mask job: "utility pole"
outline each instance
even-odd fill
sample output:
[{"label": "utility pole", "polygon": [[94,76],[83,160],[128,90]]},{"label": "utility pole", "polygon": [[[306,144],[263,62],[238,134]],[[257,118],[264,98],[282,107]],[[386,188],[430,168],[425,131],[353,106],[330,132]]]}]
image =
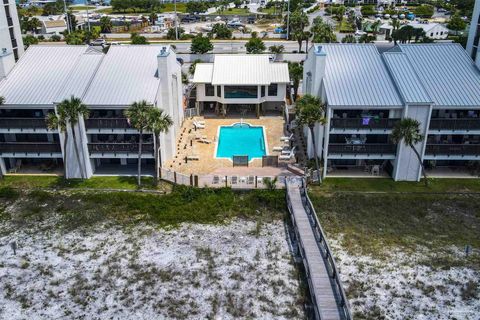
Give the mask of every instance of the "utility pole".
[{"label": "utility pole", "polygon": [[178,18],[177,13],[176,0],[174,0],[174,4],[175,18],[175,37],[177,41],[178,39],[178,20],[177,22]]},{"label": "utility pole", "polygon": [[89,11],[88,2],[89,1],[85,0],[85,4],[87,13],[87,21],[88,31],[91,31],[91,28],[89,18]]},{"label": "utility pole", "polygon": [[290,9],[290,0],[288,0],[287,9],[287,33],[286,40],[289,40],[289,33],[290,33],[289,29],[289,25]]},{"label": "utility pole", "polygon": [[70,20],[67,10],[66,0],[64,0],[64,8],[65,14],[67,25],[67,30],[69,34],[71,31],[70,24]]}]

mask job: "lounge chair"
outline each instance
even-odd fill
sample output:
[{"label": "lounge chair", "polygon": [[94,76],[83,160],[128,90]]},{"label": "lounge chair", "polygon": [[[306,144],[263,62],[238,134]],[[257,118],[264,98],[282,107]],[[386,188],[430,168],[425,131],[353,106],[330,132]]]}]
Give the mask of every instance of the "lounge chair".
[{"label": "lounge chair", "polygon": [[292,151],[287,155],[283,155],[283,154],[279,156],[279,160],[287,160],[287,161],[292,159],[294,156],[294,151],[292,148]]},{"label": "lounge chair", "polygon": [[281,154],[284,155],[289,155],[289,154],[294,152],[296,148],[295,146],[291,149],[285,148],[287,149],[282,150]]},{"label": "lounge chair", "polygon": [[282,151],[286,148],[285,147],[281,146],[275,146],[274,148],[273,146],[273,151]]},{"label": "lounge chair", "polygon": [[205,135],[195,134],[195,135],[194,139],[196,140],[207,139],[207,136]]},{"label": "lounge chair", "polygon": [[198,155],[194,154],[191,154],[186,156],[187,158],[187,160],[200,160],[200,157]]},{"label": "lounge chair", "polygon": [[200,138],[199,140],[198,138],[198,142],[199,142],[203,143],[208,144],[212,143],[212,141],[208,139],[204,138]]},{"label": "lounge chair", "polygon": [[193,121],[193,126],[194,124],[195,129],[205,129],[205,124],[202,124],[196,121]]},{"label": "lounge chair", "polygon": [[205,125],[205,121],[196,119],[192,120],[200,125]]},{"label": "lounge chair", "polygon": [[280,138],[281,141],[285,141],[288,142],[294,140],[293,133],[291,135],[287,137],[288,136],[284,136]]},{"label": "lounge chair", "polygon": [[213,178],[212,184],[219,184],[220,180],[220,177],[216,175],[214,175]]}]

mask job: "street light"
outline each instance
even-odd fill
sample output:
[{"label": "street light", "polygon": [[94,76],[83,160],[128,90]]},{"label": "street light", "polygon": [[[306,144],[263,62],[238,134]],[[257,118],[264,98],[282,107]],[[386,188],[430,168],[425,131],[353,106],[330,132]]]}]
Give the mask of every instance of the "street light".
[{"label": "street light", "polygon": [[71,31],[70,21],[69,16],[67,10],[66,0],[64,0],[64,8],[65,14],[67,25],[67,30],[69,34]]},{"label": "street light", "polygon": [[90,23],[89,18],[89,13],[88,0],[85,0],[85,4],[87,13],[87,20],[88,30],[91,31]]},{"label": "street light", "polygon": [[290,0],[288,0],[287,9],[287,33],[286,40],[289,40],[289,25],[290,9]]},{"label": "street light", "polygon": [[178,20],[177,22],[178,18],[177,13],[176,0],[174,0],[174,4],[175,18],[175,37],[177,41],[178,39],[178,24],[177,26]]}]

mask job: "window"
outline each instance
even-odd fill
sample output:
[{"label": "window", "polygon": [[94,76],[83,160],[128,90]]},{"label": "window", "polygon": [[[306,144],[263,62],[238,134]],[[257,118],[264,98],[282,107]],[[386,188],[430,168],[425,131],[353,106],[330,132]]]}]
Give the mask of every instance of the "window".
[{"label": "window", "polygon": [[210,84],[206,84],[205,87],[205,95],[208,96],[214,96],[215,94],[215,88],[214,86]]},{"label": "window", "polygon": [[265,97],[265,86],[261,86],[261,97]]},{"label": "window", "polygon": [[271,84],[270,86],[269,84],[268,91],[268,96],[277,96],[278,88],[278,84]]},{"label": "window", "polygon": [[433,31],[430,35],[432,38],[434,35]]},{"label": "window", "polygon": [[246,99],[257,98],[258,96],[258,90],[257,86],[224,86],[224,97],[227,98],[242,98]]},{"label": "window", "polygon": [[221,86],[217,86],[216,89],[217,87],[217,97],[221,97]]}]

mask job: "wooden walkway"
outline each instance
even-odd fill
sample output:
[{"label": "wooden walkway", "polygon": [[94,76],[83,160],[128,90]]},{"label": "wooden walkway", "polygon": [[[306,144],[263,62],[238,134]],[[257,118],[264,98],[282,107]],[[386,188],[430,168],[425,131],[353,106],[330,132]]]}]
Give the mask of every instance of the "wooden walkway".
[{"label": "wooden walkway", "polygon": [[316,319],[325,320],[347,320],[351,319],[351,315],[345,295],[334,261],[320,225],[303,186],[303,181],[298,178],[287,178],[287,201],[293,224],[295,231],[296,239],[306,272],[311,297]]}]

